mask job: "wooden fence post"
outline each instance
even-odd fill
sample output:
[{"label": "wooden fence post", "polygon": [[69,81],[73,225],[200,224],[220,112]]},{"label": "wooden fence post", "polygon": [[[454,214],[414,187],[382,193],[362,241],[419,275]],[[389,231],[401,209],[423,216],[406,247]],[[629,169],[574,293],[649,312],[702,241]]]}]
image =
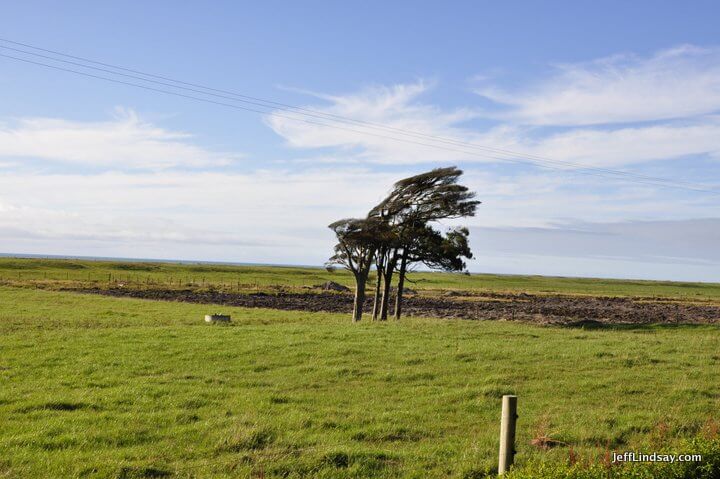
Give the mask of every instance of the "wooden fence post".
[{"label": "wooden fence post", "polygon": [[504,395],[502,399],[502,406],[499,453],[499,462],[498,473],[503,474],[508,471],[514,462],[515,448],[515,437],[517,413],[517,396],[511,395]]}]

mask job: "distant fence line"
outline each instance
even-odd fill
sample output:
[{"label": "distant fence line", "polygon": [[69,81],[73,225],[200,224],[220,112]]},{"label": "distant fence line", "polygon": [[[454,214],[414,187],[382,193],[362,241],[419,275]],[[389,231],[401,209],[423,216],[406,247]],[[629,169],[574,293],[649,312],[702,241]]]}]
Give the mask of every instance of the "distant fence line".
[{"label": "distant fence line", "polygon": [[160,285],[180,287],[186,286],[195,287],[220,287],[224,289],[256,289],[261,286],[274,285],[291,285],[292,281],[282,278],[274,278],[268,281],[243,282],[239,279],[223,278],[214,278],[206,276],[176,275],[145,273],[127,274],[69,271],[61,272],[19,271],[11,273],[6,271],[0,273],[0,281],[8,282],[21,281],[50,281],[82,283],[103,284],[118,286],[123,285]]}]

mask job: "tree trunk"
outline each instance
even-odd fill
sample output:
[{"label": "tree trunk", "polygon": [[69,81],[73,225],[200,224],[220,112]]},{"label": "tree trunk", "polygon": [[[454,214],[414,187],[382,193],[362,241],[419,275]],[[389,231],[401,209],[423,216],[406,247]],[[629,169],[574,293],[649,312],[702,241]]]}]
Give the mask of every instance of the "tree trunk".
[{"label": "tree trunk", "polygon": [[399,320],[401,316],[403,291],[404,287],[404,283],[407,265],[407,258],[408,254],[406,249],[405,249],[402,256],[401,261],[398,279],[398,284],[397,289],[394,316],[395,320]]},{"label": "tree trunk", "polygon": [[383,291],[380,315],[380,321],[386,321],[388,316],[388,311],[390,292],[392,277],[397,260],[397,251],[395,251],[390,259],[389,257],[386,266],[385,264]]},{"label": "tree trunk", "polygon": [[359,322],[362,318],[363,310],[365,299],[365,290],[366,286],[367,276],[356,275],[356,287],[354,299],[352,322]]},{"label": "tree trunk", "polygon": [[381,256],[379,252],[377,267],[377,278],[375,287],[373,307],[372,314],[372,320],[377,321],[380,310],[380,290],[382,282],[384,264],[383,263],[384,254]]}]

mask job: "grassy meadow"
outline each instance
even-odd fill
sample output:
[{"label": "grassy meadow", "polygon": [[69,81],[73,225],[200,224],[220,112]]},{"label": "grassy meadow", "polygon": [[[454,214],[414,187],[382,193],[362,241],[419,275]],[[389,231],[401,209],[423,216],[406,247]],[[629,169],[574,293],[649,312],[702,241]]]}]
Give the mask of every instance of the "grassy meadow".
[{"label": "grassy meadow", "polygon": [[[231,267],[200,265],[125,265],[110,263],[2,259],[0,267],[0,365],[0,477],[284,477],[477,478],[492,475],[496,466],[501,395],[511,393],[519,395],[517,474],[551,465],[602,464],[610,450],[650,452],[668,448],[681,452],[698,452],[685,442],[695,437],[717,439],[720,404],[720,332],[712,325],[651,326],[586,330],[494,321],[485,322],[412,318],[400,322],[351,324],[347,315],[235,308],[105,297],[33,288],[34,281],[108,281],[100,275],[135,274],[162,282],[162,277],[205,276],[205,282],[274,285],[281,276],[289,287],[342,278],[344,274],[296,268]],[[430,275],[418,287],[515,289],[585,293],[687,296],[716,300],[720,286],[511,277]],[[217,309],[233,315],[232,325],[206,325],[201,317]],[[544,438],[553,440],[547,450],[530,443]],[[556,477],[570,477],[564,468]]]},{"label": "grassy meadow", "polygon": [[[300,288],[333,281],[352,287],[353,279],[348,272],[341,270],[329,272],[321,268],[265,266],[245,266],[214,264],[189,264],[150,262],[138,262],[5,258],[0,257],[0,282],[23,285],[29,282],[64,284],[103,284],[121,282],[129,286],[150,287],[212,286],[232,290],[249,290],[281,288]],[[481,274],[464,275],[462,274],[417,272],[410,274],[408,287],[422,291],[457,290],[511,292],[524,292],[540,294],[569,294],[674,298],[695,301],[711,300],[720,302],[720,284],[658,281]]]}]

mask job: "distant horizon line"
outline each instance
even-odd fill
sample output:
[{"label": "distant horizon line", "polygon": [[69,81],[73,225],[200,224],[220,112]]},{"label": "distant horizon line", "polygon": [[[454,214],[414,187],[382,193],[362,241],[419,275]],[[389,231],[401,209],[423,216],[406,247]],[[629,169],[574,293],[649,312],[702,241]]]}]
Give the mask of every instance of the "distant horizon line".
[{"label": "distant horizon line", "polygon": [[[0,252],[0,258],[35,259],[79,260],[94,261],[144,262],[151,263],[184,264],[222,265],[233,266],[260,266],[293,268],[326,269],[322,266],[302,264],[269,263],[251,262],[238,262],[214,260],[194,260],[126,257],[98,256],[67,255],[21,253],[6,253]],[[686,281],[655,279],[629,278],[556,275],[530,274],[507,273],[473,272],[467,271],[472,275],[479,275],[515,277],[535,277],[598,280],[629,281],[636,281],[652,283],[664,283],[687,284],[697,283],[717,286],[720,282],[704,281],[700,280],[692,281]],[[423,270],[422,273],[443,273],[443,271]]]}]

